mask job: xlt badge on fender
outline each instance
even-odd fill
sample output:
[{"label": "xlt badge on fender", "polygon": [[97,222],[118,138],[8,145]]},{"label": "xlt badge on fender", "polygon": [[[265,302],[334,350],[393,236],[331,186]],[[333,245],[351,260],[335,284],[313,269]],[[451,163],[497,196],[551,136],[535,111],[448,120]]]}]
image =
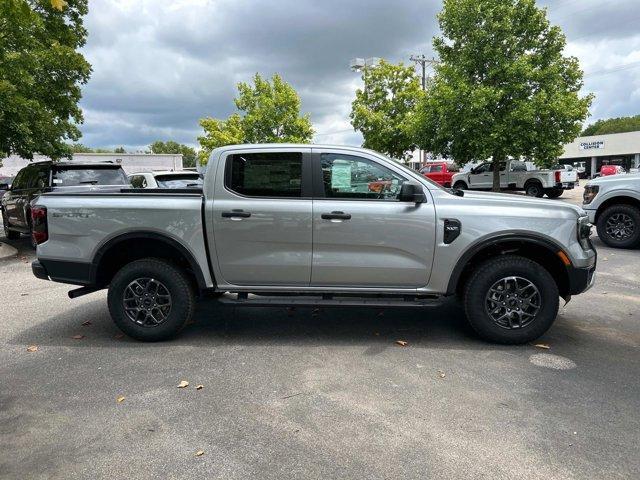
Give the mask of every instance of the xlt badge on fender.
[{"label": "xlt badge on fender", "polygon": [[454,219],[444,219],[444,234],[443,239],[445,244],[450,244],[460,235],[461,231],[461,221]]}]

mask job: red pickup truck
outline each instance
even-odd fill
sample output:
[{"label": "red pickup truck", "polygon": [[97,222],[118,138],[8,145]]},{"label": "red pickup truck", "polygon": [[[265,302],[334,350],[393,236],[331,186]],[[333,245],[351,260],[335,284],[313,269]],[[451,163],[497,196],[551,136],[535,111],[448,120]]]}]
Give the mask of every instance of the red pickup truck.
[{"label": "red pickup truck", "polygon": [[459,168],[455,163],[439,162],[430,162],[420,169],[420,173],[426,177],[445,187],[451,187],[452,183],[452,177],[454,174],[459,172]]}]

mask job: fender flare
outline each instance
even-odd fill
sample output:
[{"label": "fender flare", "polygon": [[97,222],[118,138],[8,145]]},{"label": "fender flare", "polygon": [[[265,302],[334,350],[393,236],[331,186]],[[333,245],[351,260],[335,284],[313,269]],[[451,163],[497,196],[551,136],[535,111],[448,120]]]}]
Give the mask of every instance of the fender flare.
[{"label": "fender flare", "polygon": [[90,277],[93,284],[96,284],[98,268],[105,253],[122,242],[134,239],[142,239],[140,240],[150,239],[162,242],[178,251],[188,262],[195,276],[199,289],[203,290],[208,289],[200,266],[191,253],[186,247],[176,240],[164,234],[151,231],[141,231],[128,232],[116,236],[103,243],[97,250],[91,263],[91,272]]},{"label": "fender flare", "polygon": [[517,233],[513,234],[498,234],[478,241],[470,246],[462,255],[458,260],[450,276],[447,288],[446,295],[451,295],[455,294],[457,286],[463,271],[473,257],[486,248],[498,245],[502,243],[516,241],[516,242],[531,243],[545,248],[555,256],[559,250],[564,252],[564,248],[556,242],[535,234],[529,233]]}]

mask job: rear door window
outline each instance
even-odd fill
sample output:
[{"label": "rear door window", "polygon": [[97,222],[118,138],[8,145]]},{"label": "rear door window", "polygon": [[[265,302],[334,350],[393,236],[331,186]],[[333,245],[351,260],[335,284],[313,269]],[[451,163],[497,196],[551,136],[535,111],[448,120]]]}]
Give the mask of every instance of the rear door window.
[{"label": "rear door window", "polygon": [[129,182],[124,172],[121,168],[106,168],[84,167],[80,168],[76,167],[59,167],[53,169],[52,180],[52,186],[56,187],[86,185],[128,185]]},{"label": "rear door window", "polygon": [[227,159],[225,177],[225,186],[230,190],[241,195],[253,197],[277,197],[298,198],[302,196],[302,168],[303,164],[302,153],[298,152],[272,152],[268,153],[247,153],[230,155]]}]

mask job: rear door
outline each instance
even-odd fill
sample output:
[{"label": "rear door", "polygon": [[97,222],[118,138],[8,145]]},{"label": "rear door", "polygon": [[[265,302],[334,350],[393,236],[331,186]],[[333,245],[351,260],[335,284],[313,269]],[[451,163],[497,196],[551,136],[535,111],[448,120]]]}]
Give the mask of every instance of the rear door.
[{"label": "rear door", "polygon": [[427,202],[419,204],[402,202],[398,200],[401,185],[410,178],[403,174],[401,169],[391,169],[378,157],[366,153],[314,148],[313,257],[311,285],[320,287],[373,288],[383,288],[390,287],[411,289],[425,286],[428,282],[432,265],[435,237],[435,211],[428,189],[424,188]]},{"label": "rear door", "polygon": [[232,285],[279,286],[309,286],[311,272],[312,230],[311,167],[310,148],[284,148],[280,150],[240,150],[224,153],[217,166],[215,182],[215,199],[212,203],[213,219],[213,229],[218,266],[224,281]]}]

